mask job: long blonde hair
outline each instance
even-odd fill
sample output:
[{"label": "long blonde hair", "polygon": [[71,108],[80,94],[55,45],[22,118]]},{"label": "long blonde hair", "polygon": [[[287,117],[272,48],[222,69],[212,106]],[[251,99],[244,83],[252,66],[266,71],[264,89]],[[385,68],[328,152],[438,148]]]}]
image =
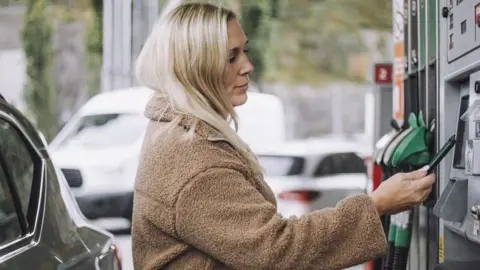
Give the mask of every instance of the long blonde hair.
[{"label": "long blonde hair", "polygon": [[[183,115],[190,115],[207,123],[224,135],[239,153],[248,160],[251,166],[260,169],[256,158],[237,134],[237,116],[224,85],[224,77],[228,62],[228,45],[227,22],[237,17],[232,11],[216,5],[204,3],[187,3],[179,6],[159,19],[141,51],[137,60],[135,71],[139,81],[155,91],[168,96],[172,107],[178,113],[178,117],[167,126],[164,131],[169,131],[182,119]],[[235,131],[230,127],[229,120],[233,121],[235,125]],[[188,134],[194,136],[195,123]]]}]

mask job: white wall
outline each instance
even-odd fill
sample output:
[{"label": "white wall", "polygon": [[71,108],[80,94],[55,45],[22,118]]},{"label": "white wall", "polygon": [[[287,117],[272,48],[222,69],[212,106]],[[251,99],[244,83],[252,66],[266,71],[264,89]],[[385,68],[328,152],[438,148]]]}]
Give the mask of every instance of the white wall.
[{"label": "white wall", "polygon": [[25,62],[23,53],[23,49],[13,49],[9,50],[4,50],[0,51],[0,91],[5,98],[9,102],[24,112],[25,107],[25,103],[23,97],[23,90],[26,79],[25,70]]}]

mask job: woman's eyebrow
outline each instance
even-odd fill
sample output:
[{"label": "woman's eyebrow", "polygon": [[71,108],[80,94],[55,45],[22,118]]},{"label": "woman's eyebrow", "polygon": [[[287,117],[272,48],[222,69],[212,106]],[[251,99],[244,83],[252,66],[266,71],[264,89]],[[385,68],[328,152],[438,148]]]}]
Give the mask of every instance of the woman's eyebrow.
[{"label": "woman's eyebrow", "polygon": [[[240,49],[240,47],[235,47],[231,49],[228,51],[231,53],[238,53],[238,52]],[[248,44],[249,40],[246,40],[245,45],[244,43],[244,47]]]},{"label": "woman's eyebrow", "polygon": [[229,53],[231,55],[238,54],[239,50],[239,47],[235,47],[231,49],[230,48]]}]

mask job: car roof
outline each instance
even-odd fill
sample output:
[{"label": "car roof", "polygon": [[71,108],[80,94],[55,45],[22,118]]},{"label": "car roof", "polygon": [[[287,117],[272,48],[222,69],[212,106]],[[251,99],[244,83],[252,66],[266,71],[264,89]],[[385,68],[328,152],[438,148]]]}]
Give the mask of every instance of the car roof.
[{"label": "car roof", "polygon": [[81,115],[103,114],[110,113],[143,113],[146,105],[154,93],[154,91],[148,88],[142,87],[131,87],[129,88],[117,89],[101,93],[93,97],[84,104],[80,110]]},{"label": "car roof", "polygon": [[[80,114],[85,115],[115,113],[143,113],[146,105],[154,93],[154,91],[145,87],[130,87],[128,88],[116,89],[111,91],[107,91],[96,95],[85,103],[80,110]],[[276,101],[278,102],[279,98],[275,96],[268,94],[254,92],[250,92],[249,96],[255,96],[256,101],[260,99],[261,102]]]},{"label": "car roof", "polygon": [[318,156],[333,153],[353,153],[362,154],[367,150],[362,149],[361,145],[357,142],[343,139],[344,138],[322,138],[318,139],[292,140],[283,144],[271,149],[264,149],[256,154],[263,155],[271,155],[294,156]]}]

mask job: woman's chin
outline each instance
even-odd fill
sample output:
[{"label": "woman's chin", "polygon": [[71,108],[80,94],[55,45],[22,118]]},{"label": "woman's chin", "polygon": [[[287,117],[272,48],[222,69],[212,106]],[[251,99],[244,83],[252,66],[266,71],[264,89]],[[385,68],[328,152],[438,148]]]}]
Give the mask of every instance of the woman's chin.
[{"label": "woman's chin", "polygon": [[235,95],[233,95],[231,101],[232,99],[232,104],[234,107],[243,105],[244,104],[247,102],[248,98],[247,92],[246,91],[243,93],[239,93]]}]

